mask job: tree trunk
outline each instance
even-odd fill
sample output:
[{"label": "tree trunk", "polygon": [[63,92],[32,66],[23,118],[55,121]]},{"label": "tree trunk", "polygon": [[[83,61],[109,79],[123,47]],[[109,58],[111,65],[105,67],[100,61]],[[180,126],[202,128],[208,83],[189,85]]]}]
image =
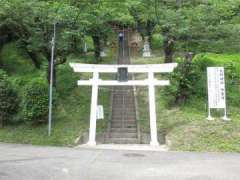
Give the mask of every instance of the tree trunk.
[{"label": "tree trunk", "polygon": [[34,65],[37,69],[40,69],[40,64],[37,57],[37,53],[36,53],[32,51],[30,51],[26,49],[27,54],[28,54],[32,61]]},{"label": "tree trunk", "polygon": [[[3,67],[4,63],[3,65],[3,61],[1,53],[4,46],[6,44],[9,42],[10,42],[10,40],[8,36],[6,35],[4,35],[0,37],[0,68]],[[0,32],[1,34],[1,30]]]},{"label": "tree trunk", "polygon": [[3,47],[2,43],[1,45],[0,43],[0,68],[4,67],[3,66],[2,54],[1,54]]},{"label": "tree trunk", "polygon": [[146,28],[147,32],[148,40],[151,50],[152,48],[152,34],[154,27],[155,26],[153,22],[149,21],[148,20]]},{"label": "tree trunk", "polygon": [[1,113],[0,111],[0,128],[3,128],[5,125],[6,117],[6,113],[2,111]]},{"label": "tree trunk", "polygon": [[76,53],[78,50],[77,43],[78,45],[78,38],[77,40],[76,36],[72,35],[71,38],[71,45],[70,52],[72,53]]},{"label": "tree trunk", "polygon": [[95,60],[95,63],[99,63],[97,62],[101,61],[100,53],[101,51],[101,41],[99,36],[92,36],[93,41],[94,45]]},{"label": "tree trunk", "polygon": [[165,59],[165,63],[169,63],[173,62],[174,49],[175,43],[173,38],[168,36],[168,34],[165,38],[164,43],[164,49]]}]

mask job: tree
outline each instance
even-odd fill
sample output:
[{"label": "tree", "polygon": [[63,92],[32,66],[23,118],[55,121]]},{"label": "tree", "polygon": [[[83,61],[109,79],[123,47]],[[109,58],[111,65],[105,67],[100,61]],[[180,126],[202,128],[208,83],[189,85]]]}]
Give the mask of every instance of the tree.
[{"label": "tree", "polygon": [[152,47],[152,35],[155,28],[157,24],[154,12],[154,7],[152,3],[154,2],[150,1],[146,1],[144,0],[138,1],[134,1],[134,0],[129,2],[130,6],[129,5],[129,10],[135,21],[137,28],[138,31],[141,35],[143,40],[146,37],[148,37],[148,42],[149,40],[150,47]]},{"label": "tree", "polygon": [[17,113],[19,103],[17,94],[16,92],[11,85],[5,72],[0,70],[0,126],[3,127],[6,122],[10,120],[13,115]]},{"label": "tree", "polygon": [[[43,59],[39,59],[39,54],[42,54],[48,62],[48,81],[49,79],[50,66],[51,54],[51,47],[50,43],[53,33],[53,24],[57,23],[58,34],[57,38],[57,42],[58,42],[55,55],[54,78],[54,86],[56,81],[56,71],[55,67],[66,62],[67,56],[71,51],[71,41],[70,37],[74,34],[76,36],[82,34],[75,31],[79,30],[81,32],[80,26],[78,21],[79,17],[78,9],[64,2],[44,1],[30,0],[32,1],[22,0],[3,0],[4,2],[1,1],[3,8],[1,9],[0,18],[2,21],[0,25],[0,41],[1,43],[0,50],[6,43],[17,40],[19,45],[26,51],[36,67],[39,69]],[[74,24],[75,29],[72,29]]]},{"label": "tree", "polygon": [[122,2],[112,1],[92,0],[90,1],[74,1],[71,3],[78,8],[81,13],[82,11],[82,22],[85,26],[85,30],[84,31],[88,35],[92,37],[94,45],[95,51],[94,49],[95,57],[95,63],[97,63],[101,61],[100,52],[103,48],[104,43],[101,42],[106,42],[109,36],[112,32],[112,23],[115,23],[123,26],[129,24],[133,23],[133,19],[130,15],[128,9],[128,1],[126,0],[120,1]]},{"label": "tree", "polygon": [[[34,64],[38,69],[40,66],[39,61],[38,63],[37,58],[33,52],[27,48],[28,40],[31,35],[31,28],[34,22],[33,21],[33,17],[29,16],[29,14],[33,14],[32,6],[33,2],[27,2],[22,0],[18,1],[12,1],[4,0],[0,2],[1,9],[0,12],[0,21],[1,19],[0,28],[0,52],[5,44],[9,42],[19,40],[19,43],[23,45],[22,47],[23,47],[31,58]],[[0,60],[2,63],[1,59]]]},{"label": "tree", "polygon": [[[209,0],[210,1],[200,0],[189,1],[179,0],[142,0],[139,2],[135,2],[132,9],[136,9],[133,14],[138,24],[145,24],[150,21],[154,24],[154,31],[159,33],[164,37],[163,48],[165,56],[165,62],[172,62],[175,51],[192,51],[197,52],[206,50],[215,52],[219,52],[226,43],[233,47],[232,39],[236,42],[233,37],[239,36],[239,16],[238,18],[239,1]],[[219,44],[217,48],[215,44]]]}]

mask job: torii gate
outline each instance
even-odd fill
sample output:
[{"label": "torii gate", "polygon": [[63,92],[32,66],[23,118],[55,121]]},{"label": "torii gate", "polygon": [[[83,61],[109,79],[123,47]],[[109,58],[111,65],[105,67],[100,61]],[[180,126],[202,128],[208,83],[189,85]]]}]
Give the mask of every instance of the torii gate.
[{"label": "torii gate", "polygon": [[[149,101],[150,121],[151,139],[150,146],[159,146],[157,131],[156,113],[155,94],[155,86],[166,86],[170,84],[169,80],[158,80],[154,77],[155,73],[168,73],[173,72],[174,68],[177,67],[177,63],[156,64],[146,65],[102,65],[88,64],[70,63],[70,66],[73,68],[74,72],[93,73],[93,78],[88,80],[79,80],[78,83],[79,86],[92,86],[91,112],[90,119],[89,140],[87,144],[91,146],[96,146],[96,126],[98,98],[98,87],[101,86],[148,86]],[[149,78],[142,80],[131,80],[123,82],[116,80],[105,80],[99,79],[99,73],[117,73],[120,68],[124,68],[130,73],[147,73]]]}]

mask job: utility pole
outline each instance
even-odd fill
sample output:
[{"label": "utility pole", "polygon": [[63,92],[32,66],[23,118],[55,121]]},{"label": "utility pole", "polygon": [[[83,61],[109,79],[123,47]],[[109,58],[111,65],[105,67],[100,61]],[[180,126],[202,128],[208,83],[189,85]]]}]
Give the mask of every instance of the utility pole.
[{"label": "utility pole", "polygon": [[56,23],[54,23],[54,28],[53,37],[51,43],[51,61],[50,65],[51,63],[50,72],[50,77],[49,94],[49,109],[48,126],[48,136],[51,136],[52,120],[52,102],[53,86],[53,78],[54,62],[55,47],[56,33]]}]

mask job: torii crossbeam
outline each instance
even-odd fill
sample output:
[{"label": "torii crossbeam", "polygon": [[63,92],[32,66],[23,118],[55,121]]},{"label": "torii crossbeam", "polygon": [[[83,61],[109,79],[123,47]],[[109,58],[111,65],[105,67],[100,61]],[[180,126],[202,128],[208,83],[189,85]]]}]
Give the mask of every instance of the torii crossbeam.
[{"label": "torii crossbeam", "polygon": [[[150,145],[155,146],[159,146],[157,131],[156,113],[155,92],[155,86],[166,86],[170,84],[169,80],[159,80],[154,77],[155,73],[168,73],[173,72],[174,68],[177,67],[177,63],[156,64],[146,65],[100,65],[90,64],[70,63],[70,66],[73,68],[74,72],[89,73],[93,73],[93,78],[88,80],[79,80],[78,83],[79,86],[92,86],[91,112],[90,117],[90,121],[89,138],[88,145],[95,146],[96,144],[96,125],[98,98],[98,87],[101,86],[148,86],[149,100],[150,121],[151,139]],[[149,78],[142,80],[130,80],[125,82],[121,82],[117,80],[102,80],[98,77],[100,73],[117,73],[119,68],[127,68],[128,73],[147,73]]]}]

